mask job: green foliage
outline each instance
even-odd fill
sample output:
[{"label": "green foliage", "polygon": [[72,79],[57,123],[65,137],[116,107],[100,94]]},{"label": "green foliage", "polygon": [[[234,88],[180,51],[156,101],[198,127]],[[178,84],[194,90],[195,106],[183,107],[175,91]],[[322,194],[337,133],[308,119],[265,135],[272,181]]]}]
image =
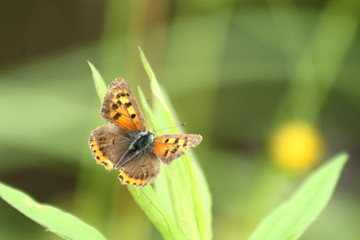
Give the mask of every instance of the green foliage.
[{"label": "green foliage", "polygon": [[44,204],[40,204],[26,194],[20,191],[10,187],[0,182],[0,194],[1,198],[26,216],[36,222],[43,226],[48,230],[66,239],[103,240],[107,239],[102,234],[95,229],[74,216],[55,207]]},{"label": "green foliage", "polygon": [[305,231],[314,220],[318,217],[329,201],[336,186],[342,169],[347,159],[347,154],[339,154],[332,159],[325,165],[310,175],[301,186],[288,201],[283,204],[266,218],[263,221],[250,238],[250,240],[262,240],[266,239],[289,240],[298,239]]}]

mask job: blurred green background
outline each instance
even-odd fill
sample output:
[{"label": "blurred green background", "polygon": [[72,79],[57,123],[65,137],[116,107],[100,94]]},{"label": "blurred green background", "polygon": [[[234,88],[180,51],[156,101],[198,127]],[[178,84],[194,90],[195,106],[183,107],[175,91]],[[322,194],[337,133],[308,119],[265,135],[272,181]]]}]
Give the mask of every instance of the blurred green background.
[{"label": "blurred green background", "polygon": [[[104,123],[99,116],[100,105],[93,83],[87,59],[95,65],[109,84],[115,77],[125,77],[134,90],[138,84],[151,99],[148,80],[139,58],[138,46],[142,47],[160,82],[170,96],[181,122],[186,122],[185,132],[203,134],[204,141],[195,151],[206,176],[213,198],[213,239],[246,239],[264,217],[289,196],[311,169],[339,151],[348,151],[350,157],[333,198],[327,208],[301,239],[360,239],[358,224],[360,213],[359,176],[360,134],[360,69],[359,18],[360,2],[356,0],[288,1],[185,0],[181,1],[117,0],[41,0],[21,1],[3,1],[0,10],[0,180],[25,191],[38,200],[58,206],[76,215],[99,230],[110,239],[161,239],[160,235],[133,201],[126,188],[119,183],[115,172],[108,173],[96,164],[88,148],[87,141],[90,131]],[[315,149],[305,170],[290,169],[276,161],[276,154],[268,150],[278,126],[299,120],[306,123],[316,134],[309,136],[324,146]],[[19,213],[0,200],[0,239],[60,239]]]}]

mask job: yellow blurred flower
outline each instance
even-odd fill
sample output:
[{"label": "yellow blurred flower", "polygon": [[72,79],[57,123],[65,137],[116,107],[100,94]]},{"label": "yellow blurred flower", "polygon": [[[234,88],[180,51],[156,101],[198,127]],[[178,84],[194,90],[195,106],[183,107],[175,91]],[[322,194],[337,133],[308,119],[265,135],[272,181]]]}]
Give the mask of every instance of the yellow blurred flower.
[{"label": "yellow blurred flower", "polygon": [[295,173],[304,173],[308,171],[312,168],[319,162],[323,152],[323,141],[318,130],[308,123],[300,121],[294,121],[283,124],[274,131],[271,137],[270,146],[270,150],[273,158],[276,164],[285,170]]}]

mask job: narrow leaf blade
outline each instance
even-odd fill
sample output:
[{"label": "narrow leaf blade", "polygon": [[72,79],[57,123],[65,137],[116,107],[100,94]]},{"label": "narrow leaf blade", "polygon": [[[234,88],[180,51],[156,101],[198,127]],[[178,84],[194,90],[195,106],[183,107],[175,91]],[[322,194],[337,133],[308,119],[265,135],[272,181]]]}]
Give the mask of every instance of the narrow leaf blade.
[{"label": "narrow leaf blade", "polygon": [[336,156],[326,164],[308,177],[297,191],[291,198],[263,220],[263,221],[255,231],[250,238],[250,240],[266,239],[289,240],[298,239],[305,231],[312,222],[318,217],[329,201],[335,188],[342,169],[348,157],[345,153]]},{"label": "narrow leaf blade", "polygon": [[148,186],[142,188],[138,188],[131,186],[127,187],[137,203],[141,208],[150,220],[162,235],[164,239],[169,239],[173,240],[178,239],[176,240],[186,239],[182,232],[180,232],[173,219],[163,205],[161,200],[157,195],[152,186],[148,185]]},{"label": "narrow leaf blade", "polygon": [[102,102],[106,93],[107,87],[104,80],[103,79],[101,75],[92,63],[88,61],[89,66],[92,72],[92,76],[94,81],[95,87],[101,102]]},{"label": "narrow leaf blade", "polygon": [[89,225],[72,215],[52,206],[41,204],[36,201],[26,194],[2,183],[0,183],[0,195],[2,199],[26,216],[44,227],[48,230],[66,239],[74,239],[105,240],[106,238],[98,231],[93,227]]},{"label": "narrow leaf blade", "polygon": [[[176,216],[178,225],[181,230],[186,233],[188,239],[211,239],[212,235],[211,228],[211,196],[205,179],[202,171],[196,161],[193,155],[190,153],[174,161],[171,165],[164,167],[162,171],[165,172],[166,177],[174,215]],[[169,99],[166,94],[161,88],[151,67],[141,49],[139,48],[142,62],[150,80],[152,91],[155,97],[154,101],[155,109],[156,119],[151,119],[156,127],[174,126],[174,118],[176,121],[176,116]],[[168,130],[173,133],[178,133],[178,129]]]}]

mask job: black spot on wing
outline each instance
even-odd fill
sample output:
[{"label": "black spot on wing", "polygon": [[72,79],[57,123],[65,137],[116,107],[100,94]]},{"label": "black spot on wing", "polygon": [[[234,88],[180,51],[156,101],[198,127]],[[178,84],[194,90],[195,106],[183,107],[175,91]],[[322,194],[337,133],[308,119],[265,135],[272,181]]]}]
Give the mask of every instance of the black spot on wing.
[{"label": "black spot on wing", "polygon": [[188,142],[188,137],[186,137],[185,136],[184,141],[183,147],[186,147]]},{"label": "black spot on wing", "polygon": [[110,107],[112,107],[112,109],[117,110],[118,107],[120,107],[116,104],[114,104]]},{"label": "black spot on wing", "polygon": [[175,154],[178,150],[180,146],[178,145],[170,152],[173,154]]},{"label": "black spot on wing", "polygon": [[120,119],[121,113],[116,113],[113,118],[115,120],[117,120],[119,117]]}]

